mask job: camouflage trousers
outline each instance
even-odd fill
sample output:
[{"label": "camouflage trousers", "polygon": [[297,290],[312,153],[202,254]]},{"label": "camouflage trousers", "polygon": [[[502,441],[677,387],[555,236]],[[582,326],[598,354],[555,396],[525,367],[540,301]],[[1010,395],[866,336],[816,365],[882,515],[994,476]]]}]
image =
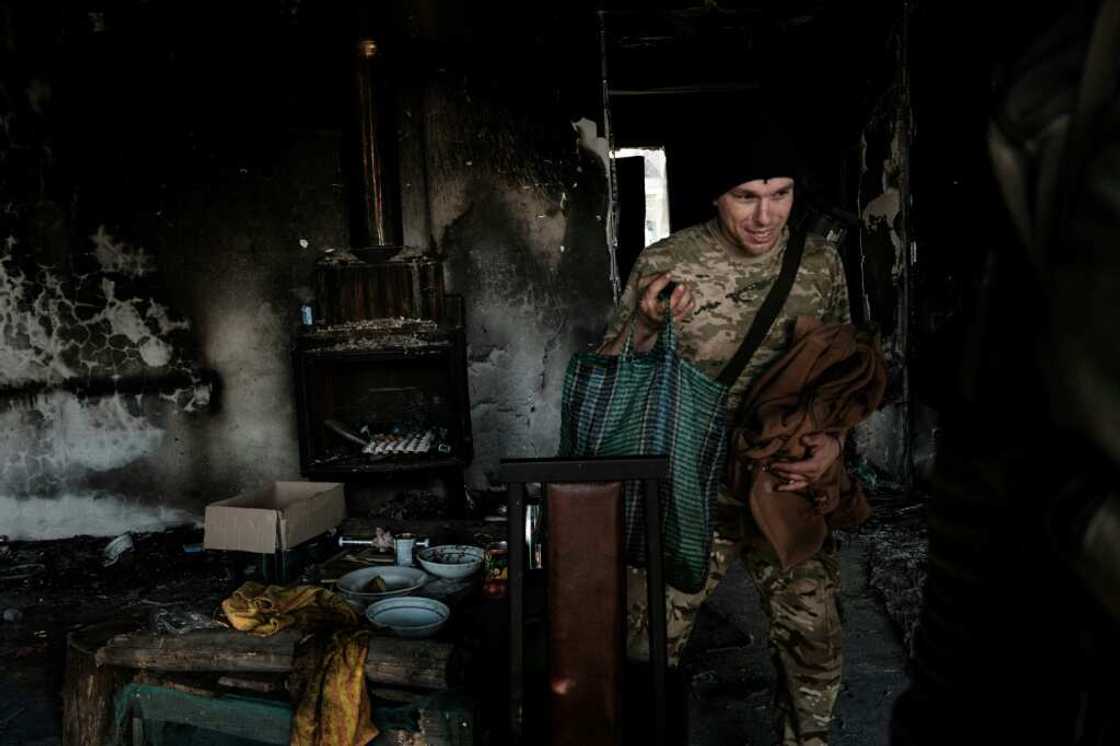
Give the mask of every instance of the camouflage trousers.
[{"label": "camouflage trousers", "polygon": [[[836,600],[840,582],[838,555],[832,539],[817,556],[783,572],[772,550],[721,538],[717,532],[714,542],[708,583],[700,592],[689,595],[668,587],[666,595],[666,615],[671,667],[678,664],[700,608],[717,586],[738,553],[758,591],[769,622],[768,643],[777,674],[772,712],[776,743],[785,746],[827,746],[833,711],[839,690],[842,664],[842,635]],[[628,655],[631,659],[648,660],[647,595],[644,570],[628,568]]]}]

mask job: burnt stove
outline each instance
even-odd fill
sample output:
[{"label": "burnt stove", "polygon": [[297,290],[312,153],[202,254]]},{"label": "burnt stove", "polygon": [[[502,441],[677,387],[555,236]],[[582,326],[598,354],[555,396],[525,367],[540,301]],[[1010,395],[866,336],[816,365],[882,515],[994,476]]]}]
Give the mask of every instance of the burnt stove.
[{"label": "burnt stove", "polygon": [[294,355],[298,410],[301,470],[308,478],[345,481],[347,477],[424,469],[462,470],[473,458],[461,296],[445,296],[445,318],[440,320],[394,317],[359,320],[319,326],[299,336]]},{"label": "burnt stove", "polygon": [[315,299],[302,313],[304,326],[293,347],[301,469],[307,478],[348,482],[391,472],[444,470],[443,478],[462,482],[462,470],[474,457],[467,384],[463,298],[444,294],[443,264],[440,258],[409,251],[410,259],[394,259],[403,249],[392,91],[381,38],[362,38],[354,48],[352,76],[355,119],[347,162],[352,203],[351,248],[321,255],[314,272]]}]

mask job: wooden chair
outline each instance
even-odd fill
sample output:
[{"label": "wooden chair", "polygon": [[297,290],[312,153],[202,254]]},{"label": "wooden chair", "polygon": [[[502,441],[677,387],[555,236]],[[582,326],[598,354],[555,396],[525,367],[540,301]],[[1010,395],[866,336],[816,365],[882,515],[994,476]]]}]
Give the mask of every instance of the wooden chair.
[{"label": "wooden chair", "polygon": [[521,744],[524,734],[524,667],[526,550],[525,519],[528,483],[541,483],[542,522],[547,535],[544,565],[548,581],[549,664],[548,669],[552,746],[604,746],[622,743],[622,688],[626,634],[626,566],[623,548],[623,482],[640,481],[643,485],[647,558],[649,633],[653,707],[649,714],[653,724],[653,744],[659,746],[665,741],[667,648],[660,520],[659,483],[669,478],[668,457],[510,459],[500,462],[500,480],[508,484],[510,657],[510,698],[509,725],[512,744]]}]

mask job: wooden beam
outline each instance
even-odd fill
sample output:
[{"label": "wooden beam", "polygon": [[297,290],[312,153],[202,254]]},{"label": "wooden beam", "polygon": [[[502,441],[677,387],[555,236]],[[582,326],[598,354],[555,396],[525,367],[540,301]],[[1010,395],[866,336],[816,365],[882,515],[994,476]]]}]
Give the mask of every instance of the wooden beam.
[{"label": "wooden beam", "polygon": [[[95,653],[97,665],[158,671],[217,672],[262,672],[283,673],[291,670],[296,645],[303,633],[287,629],[269,637],[259,637],[231,630],[205,630],[174,636],[165,636],[141,633],[115,636]],[[371,636],[365,671],[367,678],[373,683],[437,690],[447,689],[459,676],[461,665],[453,643],[427,640],[410,640]]]},{"label": "wooden beam", "polygon": [[285,672],[291,670],[295,645],[301,636],[297,630],[284,630],[269,637],[259,637],[231,630],[202,630],[179,635],[159,635],[147,633],[135,633],[114,637],[96,653],[97,664],[148,670],[167,671],[236,671]]}]

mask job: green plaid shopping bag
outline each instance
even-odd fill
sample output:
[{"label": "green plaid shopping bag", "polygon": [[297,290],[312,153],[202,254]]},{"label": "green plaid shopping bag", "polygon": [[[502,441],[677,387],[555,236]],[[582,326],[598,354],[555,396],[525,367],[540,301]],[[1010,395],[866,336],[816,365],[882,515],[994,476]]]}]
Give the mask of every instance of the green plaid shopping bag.
[{"label": "green plaid shopping bag", "polygon": [[[667,324],[651,352],[634,354],[629,338],[621,356],[607,356],[592,352],[575,354],[567,367],[563,393],[560,456],[571,457],[666,455],[670,458],[671,480],[663,483],[660,497],[666,583],[688,594],[700,591],[707,580],[712,535],[710,506],[718,491],[727,445],[727,387],[707,376],[677,353],[676,333],[671,322]],[[645,566],[644,510],[638,483],[625,485],[625,554],[630,565]]]}]

